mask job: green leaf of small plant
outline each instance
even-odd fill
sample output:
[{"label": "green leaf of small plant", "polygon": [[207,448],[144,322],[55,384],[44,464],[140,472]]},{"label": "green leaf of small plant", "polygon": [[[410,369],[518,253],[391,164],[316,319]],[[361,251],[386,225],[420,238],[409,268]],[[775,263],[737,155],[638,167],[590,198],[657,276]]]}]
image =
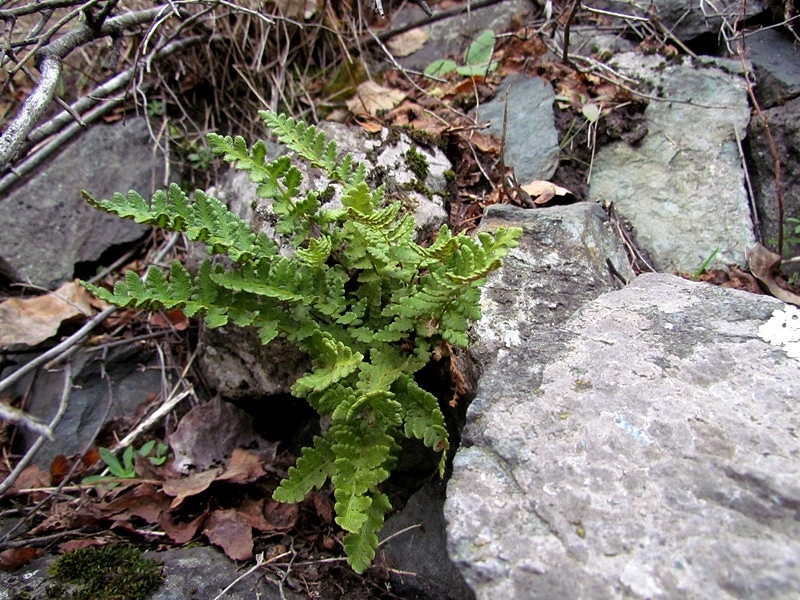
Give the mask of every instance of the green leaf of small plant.
[{"label": "green leaf of small plant", "polygon": [[466,65],[458,67],[456,70],[459,74],[465,77],[484,76],[489,72],[495,71],[499,63],[493,62],[490,64]]},{"label": "green leaf of small plant", "polygon": [[437,59],[431,63],[424,69],[423,73],[428,76],[433,77],[443,77],[449,73],[455,71],[458,66],[456,62],[450,59]]},{"label": "green leaf of small plant", "polygon": [[488,65],[491,59],[494,49],[496,37],[493,30],[489,29],[482,31],[473,41],[467,49],[464,56],[464,62],[465,66],[484,66]]}]

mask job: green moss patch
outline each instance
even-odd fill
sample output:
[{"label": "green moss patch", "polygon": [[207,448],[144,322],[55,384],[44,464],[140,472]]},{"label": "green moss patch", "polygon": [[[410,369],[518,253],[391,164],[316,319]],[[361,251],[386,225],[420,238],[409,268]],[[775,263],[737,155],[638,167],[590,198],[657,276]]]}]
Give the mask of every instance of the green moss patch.
[{"label": "green moss patch", "polygon": [[71,584],[71,590],[62,589],[53,597],[74,600],[144,600],[164,583],[163,566],[155,560],[142,558],[140,550],[124,545],[107,545],[81,549],[65,554],[53,563],[50,569],[52,577],[65,584]]}]

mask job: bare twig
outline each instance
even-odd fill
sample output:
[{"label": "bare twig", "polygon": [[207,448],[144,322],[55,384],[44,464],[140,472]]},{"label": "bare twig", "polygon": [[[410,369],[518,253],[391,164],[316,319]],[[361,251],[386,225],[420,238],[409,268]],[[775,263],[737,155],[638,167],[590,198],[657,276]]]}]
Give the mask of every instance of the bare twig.
[{"label": "bare twig", "polygon": [[96,327],[107,317],[115,311],[117,307],[109,307],[99,313],[76,332],[57,345],[45,352],[4,379],[0,383],[0,391],[4,390],[28,373],[51,360],[60,357],[81,341]]},{"label": "bare twig", "polygon": [[10,165],[23,144],[27,135],[39,120],[53,99],[61,77],[63,59],[75,49],[92,40],[114,35],[150,21],[160,13],[162,6],[124,14],[118,17],[108,19],[97,27],[90,23],[86,23],[38,49],[37,53],[39,70],[41,75],[39,82],[0,137],[0,170],[6,170]]},{"label": "bare twig", "polygon": [[[52,436],[44,435],[39,436],[35,442],[18,463],[12,471],[0,485],[0,497],[12,486],[14,482],[35,456],[44,443]],[[72,368],[70,363],[64,364],[64,381],[61,399],[56,413],[53,417],[48,425],[49,432],[52,432],[61,420],[68,406],[72,385]]]}]

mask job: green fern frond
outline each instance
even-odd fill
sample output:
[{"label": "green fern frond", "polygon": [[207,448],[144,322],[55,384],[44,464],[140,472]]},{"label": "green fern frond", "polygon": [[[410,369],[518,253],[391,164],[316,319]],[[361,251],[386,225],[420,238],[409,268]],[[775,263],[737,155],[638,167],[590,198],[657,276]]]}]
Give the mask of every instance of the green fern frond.
[{"label": "green fern frond", "polygon": [[332,248],[331,239],[324,235],[319,238],[313,238],[309,240],[307,249],[297,249],[296,254],[300,260],[304,262],[309,268],[319,269],[325,264],[330,256]]},{"label": "green fern frond", "polygon": [[322,340],[323,349],[317,356],[312,372],[298,379],[292,387],[292,393],[302,398],[311,392],[319,392],[347,377],[358,369],[363,359],[363,354],[354,351],[340,342],[326,336]]},{"label": "green fern frond", "polygon": [[332,449],[330,441],[320,436],[314,436],[313,446],[304,448],[294,467],[289,467],[288,478],[283,480],[273,493],[273,499],[279,502],[294,503],[302,501],[311,490],[322,488],[328,479],[335,471],[334,462],[336,457]]},{"label": "green fern frond", "polygon": [[378,534],[383,527],[385,515],[391,511],[392,507],[388,497],[381,492],[375,492],[372,496],[366,519],[358,532],[351,532],[344,536],[342,541],[347,557],[348,563],[354,571],[360,574],[368,569],[375,557],[377,547],[379,543]]},{"label": "green fern frond", "polygon": [[332,448],[336,458],[335,462],[336,472],[331,478],[334,488],[336,523],[348,532],[359,532],[368,519],[372,498],[368,494],[389,477],[388,466],[393,463],[392,451],[395,445],[394,439],[390,435],[363,425],[357,426],[340,424],[331,426],[331,438],[336,440]]},{"label": "green fern frond", "polygon": [[349,155],[339,160],[336,144],[315,127],[265,110],[260,115],[278,138],[301,158],[323,170],[332,183],[325,195],[339,188],[342,208],[323,207],[321,192],[302,193],[302,174],[288,155],[269,161],[266,142],[258,141],[250,147],[243,137],[207,136],[211,148],[255,182],[258,196],[269,200],[278,220],[274,229],[286,247],[279,253],[277,243],[263,234],[256,234],[218,199],[199,191],[191,198],[175,184],[148,201],[134,192],[102,201],[83,194],[92,206],[144,224],[184,233],[190,240],[204,242],[212,254],[226,254],[234,263],[215,266],[204,260],[194,277],[176,260],[167,273],[153,266],[144,280],[131,271],[110,290],[86,284],[100,298],[122,307],[180,309],[188,316],[202,315],[208,328],[232,324],[255,329],[264,345],[281,336],[310,357],[313,368],[294,383],[291,393],[306,400],[321,415],[331,417],[331,426],[304,450],[272,497],[281,502],[299,502],[312,490],[333,483],[337,523],[348,532],[342,541],[351,566],[362,573],[374,558],[378,533],[391,506],[380,487],[396,464],[402,438],[416,438],[441,455],[439,472],[443,474],[449,443],[445,420],[436,398],[417,384],[412,377],[431,360],[432,348],[440,344],[467,345],[469,324],[480,317],[480,285],[518,243],[521,230],[503,228],[471,238],[442,227],[433,243],[425,249],[414,241],[414,220],[397,202],[384,206],[384,186],[372,189],[367,185],[366,169]]},{"label": "green fern frond", "polygon": [[335,174],[337,165],[337,144],[333,141],[327,141],[325,134],[313,126],[308,125],[301,121],[297,121],[291,117],[263,109],[259,114],[269,128],[283,144],[313,165],[324,169],[329,174]]}]

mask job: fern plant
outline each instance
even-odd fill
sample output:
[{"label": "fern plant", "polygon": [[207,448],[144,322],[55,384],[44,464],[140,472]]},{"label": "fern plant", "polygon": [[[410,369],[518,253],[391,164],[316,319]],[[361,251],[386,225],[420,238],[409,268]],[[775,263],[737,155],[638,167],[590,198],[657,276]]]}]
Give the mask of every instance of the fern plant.
[{"label": "fern plant", "polygon": [[239,169],[244,170],[257,185],[257,195],[270,200],[278,220],[276,231],[292,250],[280,252],[277,242],[253,231],[218,200],[198,190],[192,200],[176,185],[155,194],[150,203],[134,192],[99,201],[84,191],[84,198],[95,207],[141,223],[184,233],[188,239],[205,243],[210,253],[226,255],[234,265],[228,269],[205,261],[194,276],[176,260],[167,273],[153,267],[144,280],[131,271],[110,290],[83,283],[100,298],[121,307],[181,309],[188,317],[203,313],[207,327],[231,324],[256,327],[264,345],[281,335],[310,356],[313,368],[293,384],[292,394],[306,399],[319,414],[330,417],[330,426],[305,449],[273,495],[278,502],[300,502],[312,490],[333,483],[337,524],[347,531],[342,543],[352,569],[362,573],[374,559],[380,527],[392,506],[380,487],[393,469],[403,438],[416,438],[441,455],[439,470],[443,474],[449,442],[444,418],[436,398],[417,384],[413,375],[436,355],[447,354],[452,346],[467,346],[469,323],[480,317],[480,285],[517,243],[522,230],[507,227],[473,237],[461,234],[454,237],[445,225],[427,248],[414,241],[414,218],[401,212],[401,202],[384,202],[384,188],[369,189],[364,166],[355,163],[350,155],[339,158],[336,144],[316,128],[269,111],[259,114],[276,137],[298,157],[321,169],[341,193],[341,207],[322,207],[320,192],[300,193],[301,173],[287,155],[268,162],[266,144],[260,140],[250,148],[242,137],[207,136],[212,150]]}]

